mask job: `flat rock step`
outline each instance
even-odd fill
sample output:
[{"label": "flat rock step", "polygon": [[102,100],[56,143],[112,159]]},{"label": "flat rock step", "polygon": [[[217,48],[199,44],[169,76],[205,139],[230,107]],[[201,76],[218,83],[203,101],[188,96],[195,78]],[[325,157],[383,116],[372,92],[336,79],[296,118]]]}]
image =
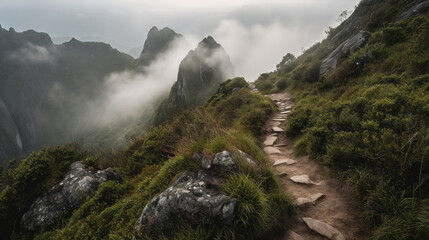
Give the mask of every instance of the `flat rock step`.
[{"label": "flat rock step", "polygon": [[282,153],[278,148],[274,147],[264,147],[264,151],[268,154],[280,154]]},{"label": "flat rock step", "polygon": [[286,240],[303,240],[305,239],[298,234],[292,231],[288,231],[286,238]]},{"label": "flat rock step", "polygon": [[284,159],[274,161],[276,162],[272,165],[274,166],[278,166],[283,164],[290,165],[295,164],[297,161],[290,159],[286,158]]},{"label": "flat rock step", "polygon": [[286,144],[278,144],[274,145],[274,147],[285,147],[288,145]]},{"label": "flat rock step", "polygon": [[288,114],[292,112],[289,110],[285,111],[282,111],[281,114]]},{"label": "flat rock step", "polygon": [[312,230],[329,239],[334,240],[346,240],[346,239],[342,233],[338,230],[330,225],[321,221],[306,217],[305,217],[303,218],[302,218],[306,225]]},{"label": "flat rock step", "polygon": [[320,183],[313,182],[308,175],[301,175],[297,176],[294,176],[289,179],[295,183],[305,184],[310,185],[320,185]]},{"label": "flat rock step", "polygon": [[283,132],[283,129],[279,127],[273,127],[272,130],[277,133],[279,133]]},{"label": "flat rock step", "polygon": [[264,145],[266,146],[270,146],[274,144],[274,142],[279,138],[275,136],[267,136],[266,140],[264,141]]},{"label": "flat rock step", "polygon": [[316,193],[307,198],[304,198],[302,197],[295,200],[295,204],[298,206],[302,206],[308,204],[312,204],[314,205],[317,200],[323,198],[325,195],[321,193]]},{"label": "flat rock step", "polygon": [[283,118],[282,118],[274,118],[276,119],[272,119],[272,121],[276,121],[283,122],[287,120]]},{"label": "flat rock step", "polygon": [[290,110],[294,107],[290,106],[288,106],[283,109],[287,111],[288,110]]}]

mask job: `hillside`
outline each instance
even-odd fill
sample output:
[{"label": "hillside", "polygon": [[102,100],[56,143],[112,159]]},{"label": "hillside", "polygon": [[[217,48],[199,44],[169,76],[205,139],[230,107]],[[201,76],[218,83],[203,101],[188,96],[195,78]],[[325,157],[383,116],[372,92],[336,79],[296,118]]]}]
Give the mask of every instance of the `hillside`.
[{"label": "hillside", "polygon": [[351,16],[335,29],[331,29],[327,38],[311,47],[298,57],[286,56],[275,72],[264,74],[256,81],[256,85],[263,93],[288,91],[292,93],[297,104],[289,116],[285,131],[286,135],[295,140],[295,152],[299,155],[309,154],[312,159],[337,171],[339,177],[353,185],[362,204],[363,219],[372,225],[373,229],[371,239],[426,239],[428,235],[428,201],[429,193],[426,182],[429,176],[428,154],[429,104],[428,92],[429,68],[429,28],[428,1],[361,1]]},{"label": "hillside", "polygon": [[[229,239],[235,237],[242,239],[256,238],[279,224],[282,215],[293,212],[291,200],[283,191],[276,177],[269,166],[256,138],[260,128],[274,108],[270,100],[250,91],[245,81],[240,77],[223,83],[216,94],[201,107],[188,110],[171,120],[151,130],[142,138],[138,139],[121,152],[91,156],[71,146],[45,150],[31,155],[15,168],[9,169],[3,177],[3,183],[8,183],[0,195],[2,237],[8,236],[13,230],[13,238],[26,239],[103,239],[110,238],[129,239],[133,236],[148,238],[210,239],[220,237]],[[180,218],[163,223],[171,227],[163,227],[161,232],[155,228],[144,225],[136,229],[136,225],[144,207],[152,197],[166,190],[171,183],[186,171],[202,171],[212,177],[202,181],[209,181],[208,190],[227,194],[237,200],[236,210],[230,223],[206,221],[190,222]],[[20,222],[21,217],[35,199],[57,182],[70,164],[75,161],[82,161],[89,171],[113,167],[120,176],[119,180],[102,183],[97,191],[87,197],[75,211],[63,212],[63,216],[43,227],[25,231],[27,225]],[[225,150],[231,153],[233,163],[227,171],[209,170],[211,166],[203,162]],[[202,157],[203,163],[199,163],[198,156]],[[33,219],[36,227],[39,220]],[[37,201],[32,204],[43,204]],[[53,215],[47,211],[48,217]]]},{"label": "hillside", "polygon": [[[31,117],[41,113],[53,119],[59,114],[65,118],[49,125],[49,118],[43,124],[48,140],[63,145],[34,152],[20,161],[11,161],[8,169],[0,172],[0,239],[299,239],[332,240],[359,239],[429,239],[429,40],[429,0],[362,0],[351,15],[337,27],[328,29],[326,38],[296,57],[288,53],[276,67],[276,71],[261,74],[256,82],[250,84],[240,77],[233,78],[233,67],[226,51],[211,37],[206,37],[181,61],[176,81],[158,106],[153,106],[153,116],[142,117],[136,122],[108,126],[105,130],[91,135],[95,142],[103,143],[123,128],[139,133],[138,137],[130,137],[125,148],[89,152],[77,143],[69,143],[63,138],[50,138],[62,130],[64,121],[71,120],[80,105],[68,99],[90,98],[97,93],[98,81],[112,69],[137,71],[140,75],[152,62],[145,57],[162,54],[179,35],[169,28],[151,28],[140,60],[135,60],[103,43],[83,43],[74,39],[62,45],[53,45],[48,35],[31,31],[22,33],[0,29],[0,38],[14,52],[21,54],[23,45],[44,60],[36,65],[21,62],[18,71],[7,71],[11,59],[0,58],[0,76],[15,76],[0,79],[17,94],[24,84],[13,84],[14,81],[30,82],[37,89],[53,84],[48,76],[61,74],[62,84],[75,98],[69,98],[52,105],[38,92],[35,99],[23,99],[31,103],[21,111]],[[25,153],[18,139],[25,143],[31,139],[20,134],[20,122],[14,116],[13,94],[0,90],[0,144],[8,143],[13,155],[20,156]],[[49,67],[49,51],[57,53],[61,69]],[[139,127],[154,123],[148,130]],[[33,107],[47,112],[32,112]]]}]

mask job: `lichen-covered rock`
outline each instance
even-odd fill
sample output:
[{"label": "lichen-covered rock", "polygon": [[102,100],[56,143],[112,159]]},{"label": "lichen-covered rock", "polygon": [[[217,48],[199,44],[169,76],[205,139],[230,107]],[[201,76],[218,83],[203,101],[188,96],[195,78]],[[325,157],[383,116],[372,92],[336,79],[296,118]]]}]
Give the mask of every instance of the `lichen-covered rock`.
[{"label": "lichen-covered rock", "polygon": [[335,69],[339,61],[343,59],[348,55],[351,53],[355,52],[363,46],[369,38],[370,37],[370,33],[365,31],[361,31],[351,38],[342,43],[323,60],[320,69],[320,74],[324,74],[329,72]]},{"label": "lichen-covered rock", "polygon": [[[151,229],[155,228],[163,230],[171,228],[174,223],[174,218],[179,216],[191,224],[207,223],[218,223],[226,225],[232,224],[237,206],[237,200],[226,195],[222,190],[221,183],[221,179],[226,176],[228,172],[235,171],[237,166],[231,155],[227,150],[216,154],[214,158],[198,154],[193,154],[193,160],[197,162],[201,163],[202,169],[198,172],[186,172],[179,177],[170,187],[149,201],[143,210],[141,215],[138,220],[137,227],[139,232],[143,225]],[[249,155],[239,150],[238,153],[251,164],[256,164],[255,160]]]},{"label": "lichen-covered rock", "polygon": [[211,222],[216,221],[228,225],[232,223],[237,203],[236,199],[231,198],[224,194],[219,192],[216,188],[210,188],[205,180],[205,173],[185,172],[166,190],[154,198],[150,200],[143,210],[138,222],[139,227],[142,225],[146,225],[152,228],[166,229],[170,228],[174,217],[180,216],[191,223],[197,223],[207,221]]},{"label": "lichen-covered rock", "polygon": [[62,214],[66,214],[72,211],[81,205],[84,199],[97,190],[100,184],[109,180],[115,180],[117,176],[115,172],[111,169],[108,169],[94,173],[87,170],[85,165],[79,162],[75,162],[70,165],[69,171],[61,182],[52,187],[44,196],[40,197],[31,205],[29,210],[24,214],[21,220],[21,225],[24,229],[31,230],[35,230],[43,226],[47,226],[54,223]]}]

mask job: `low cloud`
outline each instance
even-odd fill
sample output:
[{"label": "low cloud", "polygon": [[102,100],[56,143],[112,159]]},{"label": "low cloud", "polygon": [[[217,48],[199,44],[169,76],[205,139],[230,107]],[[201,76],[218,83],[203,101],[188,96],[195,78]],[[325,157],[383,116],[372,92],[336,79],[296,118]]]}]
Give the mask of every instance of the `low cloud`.
[{"label": "low cloud", "polygon": [[55,58],[54,54],[51,51],[44,47],[30,43],[26,43],[23,47],[13,52],[9,57],[10,59],[22,62],[23,63],[53,63]]},{"label": "low cloud", "polygon": [[149,111],[159,104],[159,102],[164,96],[168,96],[171,87],[177,79],[177,75],[180,62],[186,55],[191,47],[190,41],[186,41],[182,38],[177,38],[169,47],[165,53],[161,54],[148,66],[142,69],[138,72],[132,71],[117,72],[112,74],[105,78],[100,90],[101,94],[96,98],[87,102],[84,111],[86,112],[80,115],[84,116],[79,122],[81,127],[91,128],[96,127],[105,127],[122,121],[131,120],[138,118],[145,112]]},{"label": "low cloud", "polygon": [[289,26],[285,26],[278,22],[276,22],[266,25],[255,25],[247,27],[235,20],[223,20],[213,32],[214,37],[225,49],[231,58],[237,76],[244,76],[247,81],[254,81],[262,73],[275,70],[276,65],[286,53],[290,52],[296,55],[300,55],[302,47],[308,48],[311,44],[315,42],[315,38],[310,39],[306,36],[311,35],[321,38],[323,35],[323,29],[315,29],[311,26],[305,27],[299,26],[293,27]]}]

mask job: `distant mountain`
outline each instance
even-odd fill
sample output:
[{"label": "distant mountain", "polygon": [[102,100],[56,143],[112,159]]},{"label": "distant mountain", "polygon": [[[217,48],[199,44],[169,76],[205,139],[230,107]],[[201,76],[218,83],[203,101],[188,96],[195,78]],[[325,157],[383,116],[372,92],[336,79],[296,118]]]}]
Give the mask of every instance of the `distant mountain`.
[{"label": "distant mountain", "polygon": [[[83,43],[75,39],[60,45],[54,45],[48,34],[31,30],[19,33],[12,28],[8,30],[0,28],[0,97],[3,101],[1,109],[2,121],[0,143],[1,150],[0,161],[6,167],[9,160],[43,147],[70,142],[72,136],[79,138],[83,136],[73,123],[79,117],[80,109],[85,105],[87,100],[92,99],[99,94],[98,90],[104,78],[114,72],[133,68],[137,65],[133,58],[114,49],[108,44],[92,42]],[[55,89],[59,93],[55,98],[52,93]],[[22,141],[22,146],[16,143],[19,137]]]},{"label": "distant mountain", "polygon": [[172,87],[168,98],[162,102],[158,108],[153,123],[158,124],[184,109],[192,105],[196,106],[200,105],[215,93],[221,82],[233,77],[234,71],[229,57],[223,47],[219,44],[210,36],[201,41],[198,46],[194,51],[190,51],[186,57],[182,61],[179,67],[178,77],[177,81]]},{"label": "distant mountain", "polygon": [[170,28],[166,27],[160,30],[155,26],[150,29],[148,33],[146,41],[145,41],[143,49],[140,56],[140,61],[141,65],[146,66],[150,65],[150,64],[158,55],[167,51],[171,43],[177,38],[184,37],[180,34],[178,34],[172,30]]}]

